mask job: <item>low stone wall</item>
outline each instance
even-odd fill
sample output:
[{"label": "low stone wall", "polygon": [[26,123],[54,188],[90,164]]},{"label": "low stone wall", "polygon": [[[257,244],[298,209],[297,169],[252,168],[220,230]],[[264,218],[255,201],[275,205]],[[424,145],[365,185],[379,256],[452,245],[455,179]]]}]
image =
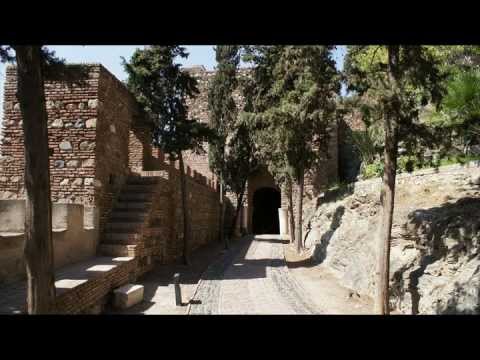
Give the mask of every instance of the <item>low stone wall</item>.
[{"label": "low stone wall", "polygon": [[[183,215],[181,203],[180,174],[179,174],[178,162],[174,164],[163,163],[162,170],[141,173],[153,176],[159,176],[163,178],[158,184],[154,196],[154,203],[151,210],[150,228],[148,230],[154,244],[154,253],[156,260],[162,263],[171,263],[181,257],[183,249]],[[204,177],[192,170],[187,165],[186,169],[187,191],[187,200],[189,215],[191,223],[191,237],[189,249],[191,251],[218,239],[219,219],[219,196],[218,189]]]},{"label": "low stone wall", "polygon": [[[52,232],[54,248],[54,263],[56,269],[88,258],[95,255],[98,238],[98,230],[88,227],[84,220],[86,216],[83,205],[71,204],[52,204]],[[25,202],[21,200],[0,200],[0,282],[10,282],[23,278],[26,273],[23,254],[24,234]]]}]

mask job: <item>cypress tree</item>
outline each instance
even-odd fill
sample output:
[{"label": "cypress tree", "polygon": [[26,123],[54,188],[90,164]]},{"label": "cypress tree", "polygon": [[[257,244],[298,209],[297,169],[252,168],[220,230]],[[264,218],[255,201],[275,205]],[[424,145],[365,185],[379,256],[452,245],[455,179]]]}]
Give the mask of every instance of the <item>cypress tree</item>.
[{"label": "cypress tree", "polygon": [[159,147],[174,160],[178,160],[180,167],[180,181],[183,216],[183,260],[185,264],[189,264],[189,246],[191,234],[190,218],[188,212],[187,185],[185,177],[185,170],[183,156],[183,151],[192,150],[200,153],[204,152],[203,142],[209,139],[211,133],[208,126],[188,117],[188,108],[186,104],[186,99],[198,95],[197,81],[187,72],[181,70],[180,64],[175,62],[176,57],[186,58],[188,54],[182,46],[172,45],[174,46],[150,46],[144,49],[137,49],[129,62],[123,61],[124,67],[128,75],[127,85],[145,111],[152,124],[153,144]]}]

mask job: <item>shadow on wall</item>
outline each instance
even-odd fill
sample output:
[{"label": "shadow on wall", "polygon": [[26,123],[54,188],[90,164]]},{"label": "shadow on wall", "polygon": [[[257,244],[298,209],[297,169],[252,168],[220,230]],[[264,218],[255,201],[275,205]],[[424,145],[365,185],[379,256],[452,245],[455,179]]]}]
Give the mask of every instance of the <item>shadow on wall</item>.
[{"label": "shadow on wall", "polygon": [[[408,285],[404,284],[404,272],[411,270],[411,266],[406,266],[397,271],[393,276],[392,293],[402,301],[406,300],[408,291],[411,298],[411,308],[412,314],[420,313],[420,302],[422,294],[419,283],[421,278],[425,275],[428,266],[437,262],[442,262],[442,266],[447,267],[452,264],[453,275],[457,270],[458,264],[468,262],[478,258],[480,249],[479,239],[480,229],[480,219],[478,215],[480,208],[480,198],[466,197],[452,203],[447,203],[428,209],[417,210],[409,214],[409,221],[406,229],[416,242],[416,248],[420,250],[413,270],[408,275]],[[473,275],[462,284],[456,282],[453,291],[448,294],[449,299],[438,299],[434,309],[436,313],[441,314],[480,313],[480,291],[477,285],[471,283]],[[447,273],[437,276],[455,276]]]},{"label": "shadow on wall", "polygon": [[332,222],[331,222],[329,230],[322,235],[320,241],[316,245],[312,256],[315,264],[319,264],[323,262],[327,255],[327,251],[330,241],[334,234],[336,230],[340,227],[345,210],[345,206],[339,206],[336,210],[332,217]]},{"label": "shadow on wall", "polygon": [[[455,283],[453,293],[457,294],[456,296],[452,296],[447,300],[446,304],[437,303],[436,310],[436,314],[454,314],[463,315],[480,314],[480,286],[472,287],[468,289],[465,288],[465,284]],[[464,301],[460,301],[459,299],[471,299],[474,301],[467,303]]]},{"label": "shadow on wall", "polygon": [[[342,223],[342,219],[345,213],[345,206],[339,206],[335,211],[333,215],[329,230],[322,234],[320,239],[315,245],[314,250],[311,256],[307,259],[295,262],[289,262],[289,267],[293,268],[306,267],[312,267],[316,266],[320,264],[326,259],[328,247],[333,236],[336,230],[340,227]],[[306,233],[305,239],[308,235]]]},{"label": "shadow on wall", "polygon": [[[85,209],[83,205],[71,204],[52,204],[52,232],[54,247],[54,254],[55,268],[86,259],[95,255],[98,236],[97,216],[94,208]],[[24,238],[25,200],[0,200],[0,282],[9,282],[25,278],[25,268],[23,252]]]}]

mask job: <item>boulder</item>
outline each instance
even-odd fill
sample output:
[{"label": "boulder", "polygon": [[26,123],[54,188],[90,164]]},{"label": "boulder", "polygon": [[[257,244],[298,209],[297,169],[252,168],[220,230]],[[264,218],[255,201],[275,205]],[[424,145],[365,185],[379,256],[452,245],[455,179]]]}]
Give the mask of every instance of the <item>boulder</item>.
[{"label": "boulder", "polygon": [[[478,167],[459,167],[440,173],[406,175],[397,185],[390,254],[390,303],[392,309],[405,314],[480,314],[480,227],[478,187],[472,177],[478,177]],[[320,201],[313,199],[312,203],[317,205],[305,204],[314,208],[313,215],[305,218],[306,246],[311,254],[315,264],[327,267],[337,278],[340,284],[362,295],[373,297],[375,290],[376,238],[381,211],[379,202],[380,182],[373,186],[367,181],[355,183],[354,192],[346,196],[326,197]]]}]

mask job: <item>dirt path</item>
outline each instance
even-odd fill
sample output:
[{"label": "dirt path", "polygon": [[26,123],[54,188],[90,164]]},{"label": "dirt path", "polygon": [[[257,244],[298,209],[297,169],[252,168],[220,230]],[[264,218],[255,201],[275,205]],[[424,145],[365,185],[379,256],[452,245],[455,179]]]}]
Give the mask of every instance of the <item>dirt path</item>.
[{"label": "dirt path", "polygon": [[362,296],[351,290],[341,286],[335,276],[326,268],[321,265],[316,265],[311,262],[307,255],[297,255],[295,250],[289,244],[285,248],[285,255],[290,272],[295,279],[300,283],[321,313],[330,314],[373,314],[373,304],[372,299]]}]

